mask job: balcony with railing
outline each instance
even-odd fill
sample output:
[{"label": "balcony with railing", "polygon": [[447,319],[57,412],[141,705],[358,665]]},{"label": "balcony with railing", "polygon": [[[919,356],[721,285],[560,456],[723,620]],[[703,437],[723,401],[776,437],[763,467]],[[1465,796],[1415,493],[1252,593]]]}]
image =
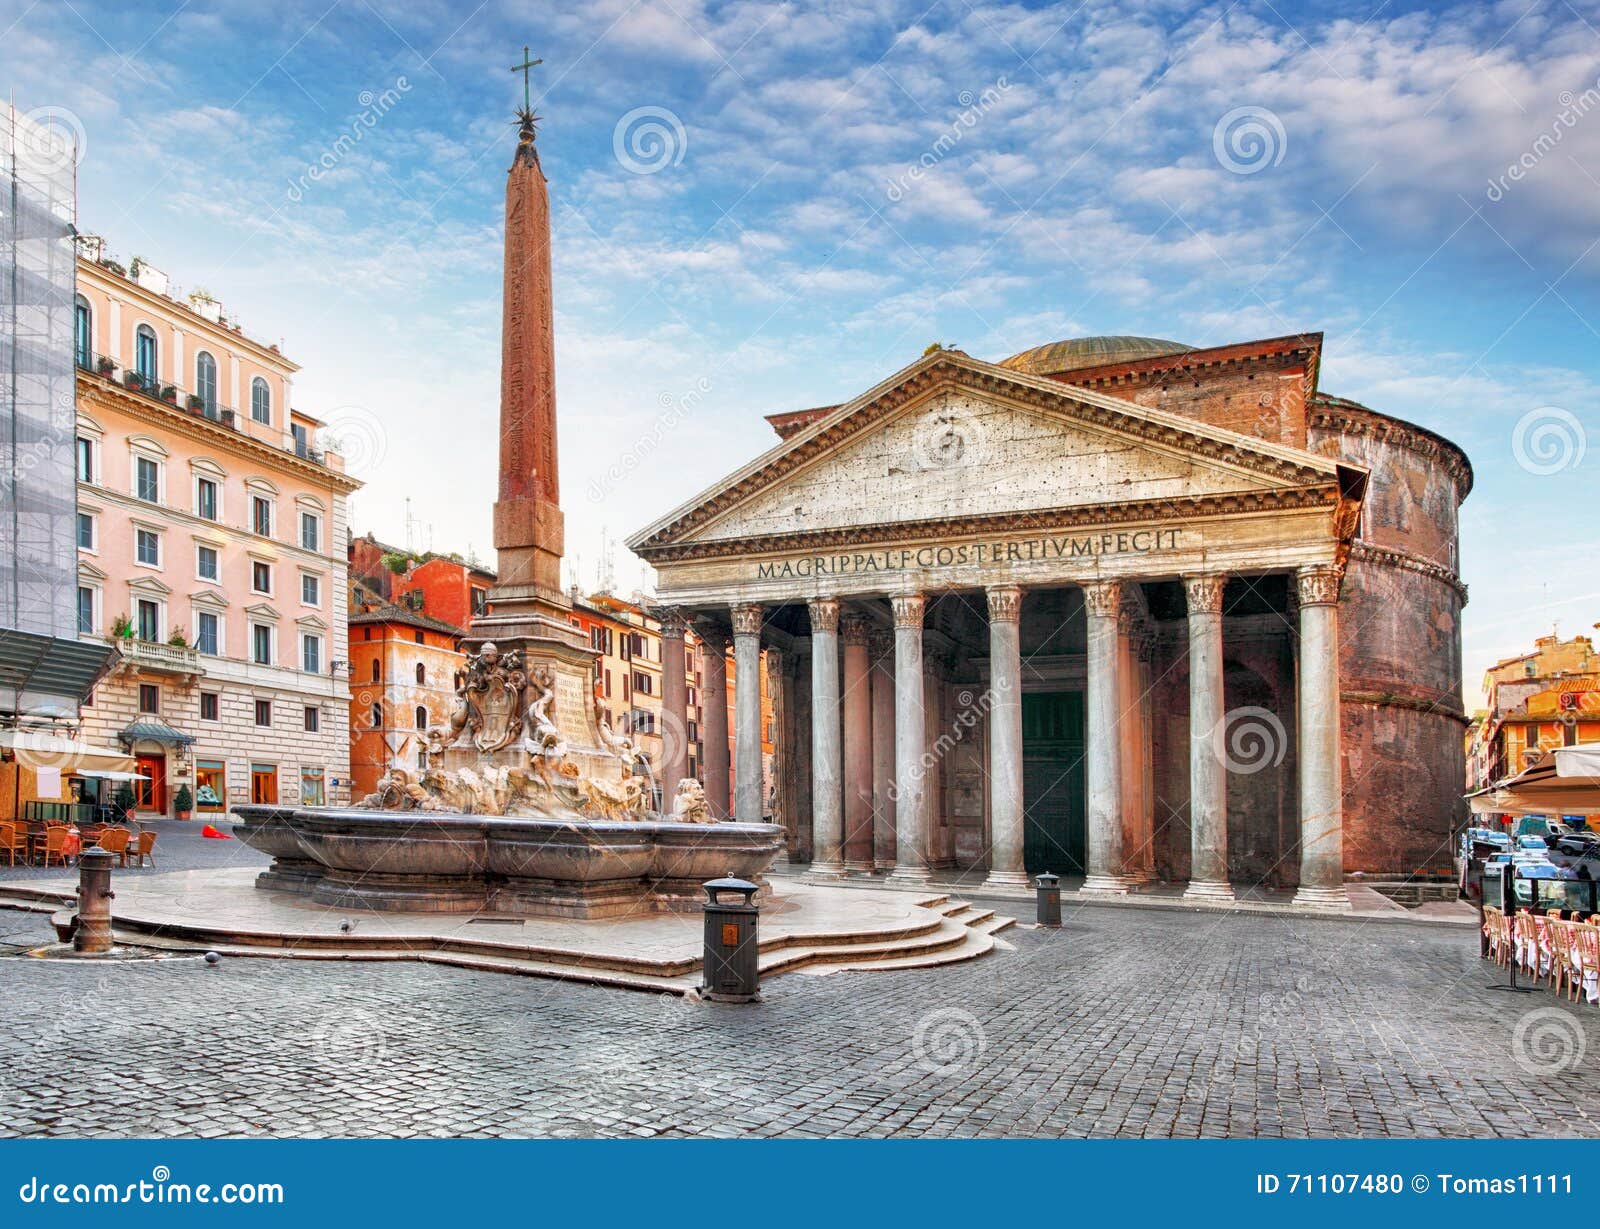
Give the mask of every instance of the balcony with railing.
[{"label": "balcony with railing", "polygon": [[109,638],[118,651],[122,662],[129,668],[156,673],[196,677],[204,674],[201,657],[196,647],[140,639],[136,637],[113,636]]},{"label": "balcony with railing", "polygon": [[79,369],[98,376],[129,391],[279,448],[311,463],[330,468],[327,452],[312,447],[303,439],[293,437],[286,446],[282,433],[265,424],[257,423],[230,407],[219,405],[214,396],[208,397],[133,367],[127,366],[106,355],[79,350],[75,357]]}]

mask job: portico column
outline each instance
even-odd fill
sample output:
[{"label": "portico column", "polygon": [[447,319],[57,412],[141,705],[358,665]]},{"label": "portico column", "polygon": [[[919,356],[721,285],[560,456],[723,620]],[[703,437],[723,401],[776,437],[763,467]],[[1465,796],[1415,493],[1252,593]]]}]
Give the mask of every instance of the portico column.
[{"label": "portico column", "polygon": [[735,818],[742,822],[760,823],[763,817],[763,789],[761,752],[760,641],[763,612],[760,605],[742,604],[732,608],[735,667]]},{"label": "portico column", "polygon": [[923,631],[924,598],[921,593],[898,595],[892,599],[895,629],[896,861],[890,881],[915,884],[929,880],[926,845],[927,767],[924,762],[926,735],[924,704]]},{"label": "portico column", "polygon": [[1134,584],[1125,585],[1118,620],[1119,715],[1121,750],[1121,798],[1124,840],[1124,874],[1133,885],[1152,882],[1154,878],[1151,838],[1144,798],[1144,764],[1148,751],[1142,712],[1145,696],[1141,685],[1137,646],[1144,619],[1142,606],[1133,596]]},{"label": "portico column", "polygon": [[831,876],[843,875],[842,837],[840,670],[838,638],[839,603],[835,598],[817,598],[808,603],[811,627],[812,701],[812,777],[813,851],[811,874]]},{"label": "portico column", "polygon": [[1232,901],[1235,897],[1228,878],[1226,732],[1222,620],[1222,603],[1225,580],[1221,575],[1187,576],[1184,581],[1187,602],[1190,709],[1189,736],[1191,859],[1190,881],[1184,896],[1198,899]]},{"label": "portico column", "polygon": [[663,751],[661,770],[662,809],[671,812],[679,783],[687,774],[688,740],[685,642],[687,621],[681,609],[669,607],[662,610],[660,617],[661,635]]},{"label": "portico column", "polygon": [[841,616],[840,631],[843,647],[843,779],[844,864],[846,872],[868,874],[873,871],[873,827],[872,716],[868,646],[870,620],[859,611],[851,610]]},{"label": "portico column", "polygon": [[728,816],[730,804],[730,753],[729,749],[726,656],[728,641],[726,631],[720,626],[708,626],[701,629],[702,689],[702,709],[704,717],[704,760],[703,767],[705,791],[714,816],[720,818]]},{"label": "portico column", "polygon": [[1120,663],[1118,619],[1122,586],[1120,581],[1095,581],[1083,586],[1087,623],[1086,738],[1087,750],[1087,871],[1082,891],[1124,894],[1130,884],[1124,872],[1120,714]]},{"label": "portico column", "polygon": [[987,589],[990,641],[989,668],[990,709],[988,714],[990,765],[991,864],[986,887],[1025,887],[1028,883],[1023,861],[1024,831],[1022,701],[1020,646],[1020,587],[997,586]]},{"label": "portico column", "polygon": [[874,828],[873,853],[874,869],[891,870],[895,863],[896,834],[895,829],[895,716],[893,638],[889,633],[874,632],[869,639],[869,654],[871,658],[872,758]]},{"label": "portico column", "polygon": [[1298,755],[1301,831],[1300,885],[1293,903],[1323,909],[1348,910],[1350,905],[1343,878],[1339,652],[1337,608],[1340,583],[1340,571],[1331,565],[1302,568],[1296,575],[1300,625],[1297,688],[1298,712]]}]

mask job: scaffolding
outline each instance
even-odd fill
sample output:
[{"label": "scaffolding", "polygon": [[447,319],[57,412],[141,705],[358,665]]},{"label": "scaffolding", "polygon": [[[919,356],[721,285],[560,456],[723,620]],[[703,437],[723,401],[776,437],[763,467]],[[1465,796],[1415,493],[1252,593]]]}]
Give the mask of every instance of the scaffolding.
[{"label": "scaffolding", "polygon": [[37,121],[8,104],[0,104],[0,293],[0,535],[0,638],[11,632],[71,640],[78,636],[76,525],[76,380],[74,368],[76,195],[77,141],[63,126]]}]

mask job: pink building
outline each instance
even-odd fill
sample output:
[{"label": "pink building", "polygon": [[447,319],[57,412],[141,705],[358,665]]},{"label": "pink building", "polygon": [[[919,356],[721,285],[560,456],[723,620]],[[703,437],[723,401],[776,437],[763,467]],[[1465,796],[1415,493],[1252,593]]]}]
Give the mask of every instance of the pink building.
[{"label": "pink building", "polygon": [[316,438],[319,421],[291,408],[294,365],[274,347],[250,339],[202,292],[179,299],[163,274],[139,260],[127,271],[92,239],[80,240],[77,293],[79,636],[112,640],[120,660],[84,710],[86,737],[129,748],[150,780],[140,786],[139,807],[151,813],[171,813],[179,786],[188,785],[200,817],[241,801],[330,802],[349,797],[349,692],[346,671],[346,499],[360,484],[343,473],[342,459]]}]

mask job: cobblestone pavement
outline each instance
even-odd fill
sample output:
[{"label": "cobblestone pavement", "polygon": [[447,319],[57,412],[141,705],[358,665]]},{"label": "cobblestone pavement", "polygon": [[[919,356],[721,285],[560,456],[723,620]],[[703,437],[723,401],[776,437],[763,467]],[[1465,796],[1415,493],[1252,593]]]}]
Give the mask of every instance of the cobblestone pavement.
[{"label": "cobblestone pavement", "polygon": [[[835,1135],[848,1136],[1595,1135],[1600,1077],[1587,1062],[1600,1013],[1548,995],[1510,996],[1486,990],[1496,971],[1476,958],[1472,932],[1419,926],[1080,908],[1061,931],[1011,930],[1017,950],[942,970],[775,977],[761,1005],[735,1007],[423,965],[231,959],[212,969],[193,957],[94,966],[16,957],[0,960],[0,1134],[267,1135]],[[0,929],[47,939],[43,918],[0,912]]]}]

